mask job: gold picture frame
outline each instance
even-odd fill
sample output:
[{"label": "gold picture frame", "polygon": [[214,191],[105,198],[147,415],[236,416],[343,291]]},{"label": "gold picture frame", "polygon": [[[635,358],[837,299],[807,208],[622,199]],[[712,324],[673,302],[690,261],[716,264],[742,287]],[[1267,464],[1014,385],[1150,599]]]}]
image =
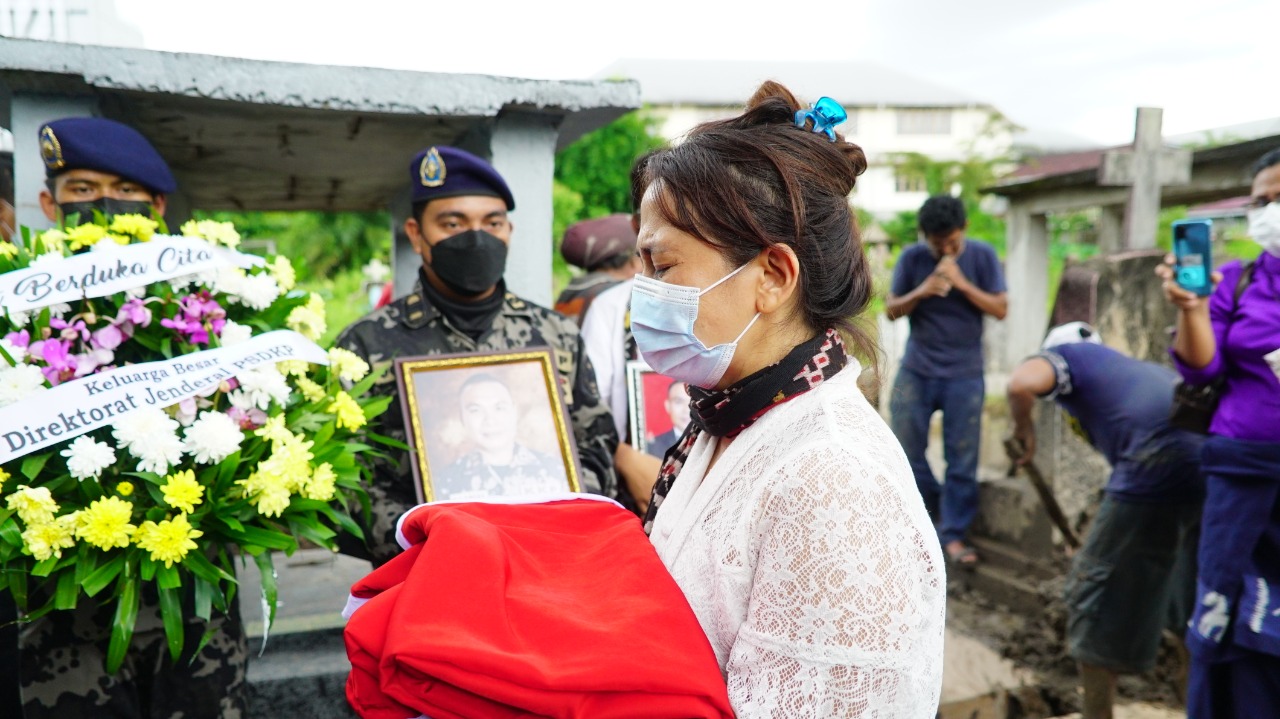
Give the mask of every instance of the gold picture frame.
[{"label": "gold picture frame", "polygon": [[580,466],[552,349],[532,346],[511,352],[444,355],[397,358],[394,366],[406,428],[416,492],[419,502],[541,495],[580,490]]}]

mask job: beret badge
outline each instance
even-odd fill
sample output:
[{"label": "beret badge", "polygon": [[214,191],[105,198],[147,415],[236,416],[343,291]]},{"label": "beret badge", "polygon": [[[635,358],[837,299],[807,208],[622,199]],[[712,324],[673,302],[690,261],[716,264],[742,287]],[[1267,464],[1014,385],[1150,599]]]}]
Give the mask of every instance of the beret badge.
[{"label": "beret badge", "polygon": [[39,140],[41,156],[47,170],[58,170],[65,166],[65,161],[62,154],[61,146],[51,127],[46,126],[41,129]]},{"label": "beret badge", "polygon": [[445,183],[446,175],[446,167],[437,149],[433,146],[422,159],[419,169],[419,178],[422,185],[426,187],[440,187]]}]

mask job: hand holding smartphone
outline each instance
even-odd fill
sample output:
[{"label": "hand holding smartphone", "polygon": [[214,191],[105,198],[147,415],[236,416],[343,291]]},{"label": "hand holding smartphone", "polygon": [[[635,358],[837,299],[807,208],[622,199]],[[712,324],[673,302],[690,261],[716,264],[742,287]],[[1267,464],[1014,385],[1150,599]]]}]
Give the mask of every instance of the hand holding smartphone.
[{"label": "hand holding smartphone", "polygon": [[1212,253],[1211,249],[1212,221],[1196,219],[1175,221],[1172,226],[1173,248],[1176,260],[1174,279],[1179,286],[1202,297],[1212,294],[1213,289],[1212,276]]}]

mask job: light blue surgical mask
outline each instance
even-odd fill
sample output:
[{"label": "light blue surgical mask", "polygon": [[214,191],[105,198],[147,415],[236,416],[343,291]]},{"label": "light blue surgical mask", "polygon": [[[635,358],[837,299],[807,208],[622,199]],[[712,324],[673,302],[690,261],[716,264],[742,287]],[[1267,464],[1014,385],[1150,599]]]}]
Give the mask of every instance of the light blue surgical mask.
[{"label": "light blue surgical mask", "polygon": [[644,361],[655,371],[672,379],[706,389],[714,388],[723,377],[732,359],[738,343],[760,316],[759,311],[733,341],[708,348],[693,334],[701,297],[743,270],[743,265],[705,289],[671,284],[640,275],[636,276],[633,284],[630,315],[632,332],[638,349]]}]

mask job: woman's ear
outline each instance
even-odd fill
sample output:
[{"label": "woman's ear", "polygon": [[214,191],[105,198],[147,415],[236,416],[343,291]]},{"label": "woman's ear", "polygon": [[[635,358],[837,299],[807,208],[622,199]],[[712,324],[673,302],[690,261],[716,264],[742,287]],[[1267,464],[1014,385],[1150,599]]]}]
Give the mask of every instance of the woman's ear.
[{"label": "woman's ear", "polygon": [[756,310],[764,314],[774,313],[789,306],[798,292],[800,267],[798,257],[790,246],[783,244],[776,244],[765,249],[756,260],[762,271],[761,277],[757,287]]}]

